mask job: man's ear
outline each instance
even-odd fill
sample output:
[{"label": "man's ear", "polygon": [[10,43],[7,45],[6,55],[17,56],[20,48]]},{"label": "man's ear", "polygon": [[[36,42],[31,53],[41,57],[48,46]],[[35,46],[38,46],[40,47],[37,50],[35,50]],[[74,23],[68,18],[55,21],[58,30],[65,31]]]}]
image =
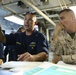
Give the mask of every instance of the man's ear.
[{"label": "man's ear", "polygon": [[37,21],[36,17],[33,17],[33,21],[36,22]]}]

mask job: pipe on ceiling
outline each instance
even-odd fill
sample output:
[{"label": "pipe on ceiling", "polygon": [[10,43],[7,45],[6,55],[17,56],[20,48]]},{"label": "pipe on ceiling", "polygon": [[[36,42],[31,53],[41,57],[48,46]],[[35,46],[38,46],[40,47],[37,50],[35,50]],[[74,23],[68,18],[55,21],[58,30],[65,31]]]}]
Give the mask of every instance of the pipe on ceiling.
[{"label": "pipe on ceiling", "polygon": [[62,10],[63,10],[63,7],[60,1],[61,0],[58,0],[58,2]]},{"label": "pipe on ceiling", "polygon": [[48,17],[40,10],[35,6],[27,0],[23,0],[21,1],[25,4],[27,4],[40,14],[42,16],[54,26],[56,26],[56,24]]},{"label": "pipe on ceiling", "polygon": [[66,4],[65,0],[63,0],[63,1],[65,8],[68,8]]}]

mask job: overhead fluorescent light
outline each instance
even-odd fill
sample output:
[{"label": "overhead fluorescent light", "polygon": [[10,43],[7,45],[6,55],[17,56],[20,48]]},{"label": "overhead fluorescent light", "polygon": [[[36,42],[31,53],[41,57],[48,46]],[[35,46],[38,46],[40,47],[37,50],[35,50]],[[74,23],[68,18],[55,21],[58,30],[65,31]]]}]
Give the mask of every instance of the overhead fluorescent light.
[{"label": "overhead fluorescent light", "polygon": [[24,24],[24,20],[17,16],[13,15],[5,17],[3,17],[7,20],[13,22],[17,24],[22,25]]},{"label": "overhead fluorescent light", "polygon": [[69,7],[72,11],[73,9],[73,11],[75,14],[76,16],[76,6],[71,6]]}]

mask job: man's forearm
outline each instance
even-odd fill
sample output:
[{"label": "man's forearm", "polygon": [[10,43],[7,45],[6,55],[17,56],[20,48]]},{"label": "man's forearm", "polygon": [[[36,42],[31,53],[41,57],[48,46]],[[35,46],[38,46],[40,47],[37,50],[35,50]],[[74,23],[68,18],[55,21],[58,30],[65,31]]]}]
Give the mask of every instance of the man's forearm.
[{"label": "man's forearm", "polygon": [[48,54],[44,53],[46,52],[42,52],[36,55],[32,55],[34,56],[34,61],[46,61],[48,57]]},{"label": "man's forearm", "polygon": [[72,64],[76,62],[76,57],[75,59],[76,55],[76,54],[72,55],[71,54],[69,55],[62,55],[62,58],[63,62],[70,64]]},{"label": "man's forearm", "polygon": [[0,65],[4,62],[2,61],[4,60],[0,59]]}]

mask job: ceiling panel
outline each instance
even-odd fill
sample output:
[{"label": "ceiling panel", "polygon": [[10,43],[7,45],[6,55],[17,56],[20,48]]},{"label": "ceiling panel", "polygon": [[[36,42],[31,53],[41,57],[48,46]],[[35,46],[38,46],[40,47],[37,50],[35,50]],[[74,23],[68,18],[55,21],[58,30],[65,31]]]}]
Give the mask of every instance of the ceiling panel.
[{"label": "ceiling panel", "polygon": [[[26,0],[32,4],[43,13],[48,17],[55,23],[59,22],[58,21],[58,12],[63,9],[66,8],[70,7],[68,6],[76,5],[76,0],[46,0],[46,1],[47,2],[43,2],[41,1],[45,1],[45,0]],[[22,0],[0,0],[0,8],[1,6],[0,11],[0,17],[2,17],[14,14],[20,17],[23,17],[24,19],[23,13],[25,13],[29,11],[34,12],[36,12],[38,20],[39,19],[42,19],[38,21],[40,21],[46,19],[39,14],[39,13],[26,3],[22,3],[22,5],[20,4],[19,6],[18,3],[20,1],[24,1]],[[50,24],[48,20],[47,23],[46,21],[47,25]]]},{"label": "ceiling panel", "polygon": [[10,0],[2,0],[2,4],[5,4],[10,2]]}]

